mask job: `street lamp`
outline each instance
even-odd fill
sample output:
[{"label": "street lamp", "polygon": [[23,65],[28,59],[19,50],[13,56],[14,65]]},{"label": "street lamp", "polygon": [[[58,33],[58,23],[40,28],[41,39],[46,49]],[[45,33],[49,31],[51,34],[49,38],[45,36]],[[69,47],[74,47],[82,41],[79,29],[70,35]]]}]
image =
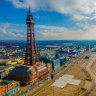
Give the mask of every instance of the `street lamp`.
[{"label": "street lamp", "polygon": [[[51,74],[51,78],[53,81],[54,83],[54,74]],[[54,96],[54,85],[53,87],[53,96]]]}]

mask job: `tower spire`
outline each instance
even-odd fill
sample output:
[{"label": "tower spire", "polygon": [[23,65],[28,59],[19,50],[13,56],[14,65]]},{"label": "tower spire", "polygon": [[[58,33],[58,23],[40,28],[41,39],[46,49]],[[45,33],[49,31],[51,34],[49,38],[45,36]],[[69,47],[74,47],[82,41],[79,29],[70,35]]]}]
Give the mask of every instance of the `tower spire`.
[{"label": "tower spire", "polygon": [[27,15],[32,16],[31,12],[31,8],[29,6],[29,14]]}]

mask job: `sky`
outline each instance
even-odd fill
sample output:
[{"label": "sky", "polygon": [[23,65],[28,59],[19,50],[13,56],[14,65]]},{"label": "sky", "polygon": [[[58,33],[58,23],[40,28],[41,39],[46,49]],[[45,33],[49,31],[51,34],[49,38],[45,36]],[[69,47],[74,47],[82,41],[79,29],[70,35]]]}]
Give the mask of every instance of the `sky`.
[{"label": "sky", "polygon": [[0,40],[26,40],[27,34],[26,18],[28,14],[29,7],[31,8],[32,14],[35,21],[35,32],[36,40],[96,40],[96,0],[0,0]]}]

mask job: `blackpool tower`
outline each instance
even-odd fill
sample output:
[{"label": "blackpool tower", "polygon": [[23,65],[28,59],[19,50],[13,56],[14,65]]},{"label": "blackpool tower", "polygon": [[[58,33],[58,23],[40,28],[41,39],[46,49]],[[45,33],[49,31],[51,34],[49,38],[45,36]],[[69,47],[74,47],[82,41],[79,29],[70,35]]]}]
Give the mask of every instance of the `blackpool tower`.
[{"label": "blackpool tower", "polygon": [[38,56],[38,54],[36,44],[35,38],[34,27],[34,20],[32,16],[30,8],[29,7],[29,12],[26,20],[27,28],[27,40],[26,47],[25,60],[24,64],[16,65],[14,69],[10,71],[8,77],[9,79],[19,81],[23,84],[23,83],[27,84],[31,82],[35,83],[38,78],[40,78],[47,74],[52,70],[52,63],[50,62],[45,64],[44,62],[40,62]]},{"label": "blackpool tower", "polygon": [[26,47],[25,60],[25,64],[28,65],[35,65],[36,62],[40,62],[39,61],[37,50],[35,38],[34,27],[34,21],[33,17],[31,13],[31,9],[29,7],[29,12],[26,20],[27,28],[27,42]]}]

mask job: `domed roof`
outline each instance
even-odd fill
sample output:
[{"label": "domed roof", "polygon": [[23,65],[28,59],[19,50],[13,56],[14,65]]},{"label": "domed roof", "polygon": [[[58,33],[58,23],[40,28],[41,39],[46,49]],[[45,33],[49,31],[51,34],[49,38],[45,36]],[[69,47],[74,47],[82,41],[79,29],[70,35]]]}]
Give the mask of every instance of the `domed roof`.
[{"label": "domed roof", "polygon": [[12,71],[11,69],[10,74],[15,75],[30,75],[32,71],[33,70],[29,70],[29,67],[20,65],[21,66],[16,66]]}]

